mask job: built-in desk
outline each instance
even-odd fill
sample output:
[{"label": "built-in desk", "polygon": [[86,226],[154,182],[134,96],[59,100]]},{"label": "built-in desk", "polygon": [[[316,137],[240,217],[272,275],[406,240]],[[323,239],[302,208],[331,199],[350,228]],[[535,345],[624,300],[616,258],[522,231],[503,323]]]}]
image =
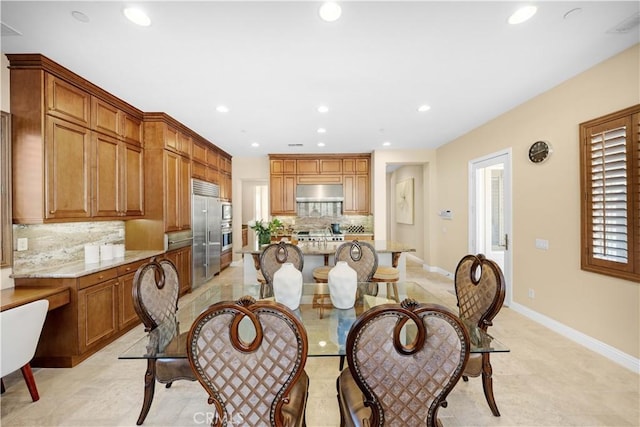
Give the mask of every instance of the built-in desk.
[{"label": "built-in desk", "polygon": [[48,311],[53,310],[69,303],[70,301],[70,292],[68,288],[50,288],[28,287],[3,289],[0,296],[1,302],[1,311],[3,311],[33,302],[38,300],[45,299],[49,301]]}]

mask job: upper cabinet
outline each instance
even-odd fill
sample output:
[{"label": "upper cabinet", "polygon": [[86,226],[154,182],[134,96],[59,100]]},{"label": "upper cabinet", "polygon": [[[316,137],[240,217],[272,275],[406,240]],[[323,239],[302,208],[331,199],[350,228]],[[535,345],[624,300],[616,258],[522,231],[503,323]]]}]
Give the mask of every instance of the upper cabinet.
[{"label": "upper cabinet", "polygon": [[342,184],[344,189],[343,214],[365,215],[370,213],[370,174],[369,170],[370,154],[352,154],[347,157],[341,156],[313,155],[270,155],[270,206],[272,215],[296,215],[296,187],[300,184]]},{"label": "upper cabinet", "polygon": [[93,218],[125,219],[144,216],[144,198],[142,132],[142,112],[122,101],[43,56],[34,54],[9,54],[11,80],[11,92],[13,171],[13,223],[34,223],[85,220]]}]

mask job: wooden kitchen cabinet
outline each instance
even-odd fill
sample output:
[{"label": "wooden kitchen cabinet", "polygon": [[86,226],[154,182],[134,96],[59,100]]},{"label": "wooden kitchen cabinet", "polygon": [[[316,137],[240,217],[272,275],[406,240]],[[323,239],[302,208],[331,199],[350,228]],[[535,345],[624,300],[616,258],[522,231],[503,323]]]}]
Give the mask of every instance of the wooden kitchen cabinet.
[{"label": "wooden kitchen cabinet", "polygon": [[165,232],[185,230],[191,228],[191,192],[190,188],[191,170],[191,163],[189,159],[169,151],[165,151],[164,155],[165,161],[165,169],[166,173],[164,182],[165,222]]},{"label": "wooden kitchen cabinet", "polygon": [[296,174],[296,159],[270,159],[270,174]]},{"label": "wooden kitchen cabinet", "polygon": [[[46,147],[44,151],[46,164],[46,175],[44,180],[34,180],[30,182],[24,182],[20,178],[18,187],[14,189],[14,208],[19,217],[22,217],[22,208],[29,212],[29,215],[38,216],[38,207],[39,200],[25,200],[18,192],[26,186],[38,187],[39,182],[42,187],[41,191],[46,191],[44,213],[40,212],[39,216],[48,219],[90,218],[91,179],[90,174],[90,131],[80,126],[51,117],[47,117],[47,124],[45,140]],[[21,155],[18,164],[14,164],[14,171],[18,168],[33,168],[32,173],[37,176],[37,171],[42,170],[41,166],[30,162]]]},{"label": "wooden kitchen cabinet", "polygon": [[296,215],[296,203],[295,199],[296,193],[296,175],[271,175],[270,180],[270,207],[272,215]]},{"label": "wooden kitchen cabinet", "polygon": [[51,74],[47,73],[44,75],[46,83],[46,114],[88,128],[90,124],[90,117],[91,95],[86,91],[66,81]]},{"label": "wooden kitchen cabinet", "polygon": [[177,270],[180,283],[180,289],[179,294],[182,295],[191,291],[191,287],[192,279],[191,281],[192,258],[192,248],[189,246],[170,251],[165,254],[165,258],[169,259],[173,263]]},{"label": "wooden kitchen cabinet", "polygon": [[300,175],[309,174],[316,175],[320,173],[319,159],[298,159],[296,162],[296,166],[297,174]]},{"label": "wooden kitchen cabinet", "polygon": [[[142,177],[142,171],[131,169],[132,154],[126,155],[121,142],[137,146],[136,157],[142,156],[141,139],[141,112],[43,56],[35,54],[9,54],[11,91],[13,171],[13,222],[28,224],[50,222],[85,221],[89,218],[108,219],[142,215],[143,181],[132,176]],[[97,175],[107,178],[103,181],[97,179]],[[127,189],[129,182],[136,188]],[[99,171],[92,170],[97,166],[101,167]],[[122,177],[126,172],[128,179]]]},{"label": "wooden kitchen cabinet", "polygon": [[370,190],[369,175],[344,175],[344,195],[343,214],[368,214],[370,211]]},{"label": "wooden kitchen cabinet", "polygon": [[93,217],[113,217],[120,216],[135,217],[144,215],[144,170],[143,151],[141,147],[129,144],[108,136],[94,133],[92,176],[93,187],[92,212]]},{"label": "wooden kitchen cabinet", "polygon": [[138,268],[150,260],[146,258],[75,278],[15,278],[15,288],[28,287],[65,288],[69,290],[69,303],[48,312],[32,365],[43,367],[73,367],[140,323],[134,307],[132,293],[134,277]]},{"label": "wooden kitchen cabinet", "polygon": [[119,282],[117,278],[78,291],[78,319],[79,349],[82,354],[92,347],[100,344],[116,334],[118,330],[118,297],[117,295]]}]

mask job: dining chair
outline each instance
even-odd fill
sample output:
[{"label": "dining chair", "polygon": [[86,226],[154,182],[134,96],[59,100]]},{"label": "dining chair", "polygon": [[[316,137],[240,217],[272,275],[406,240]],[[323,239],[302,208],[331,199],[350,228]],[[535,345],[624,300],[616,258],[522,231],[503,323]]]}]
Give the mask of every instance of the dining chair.
[{"label": "dining chair", "polygon": [[442,426],[437,416],[439,407],[447,405],[446,398],[460,378],[469,356],[470,345],[468,332],[458,317],[444,306],[420,303],[407,298],[400,303],[385,304],[371,308],[356,319],[348,334],[346,345],[348,367],[341,372],[337,380],[338,399],[342,426]]},{"label": "dining chair", "polygon": [[20,368],[33,402],[40,400],[30,363],[34,356],[44,323],[49,305],[49,300],[39,300],[0,312],[0,324],[1,328],[0,345],[0,379]]},{"label": "dining chair", "polygon": [[305,328],[293,312],[284,305],[273,301],[256,301],[253,297],[246,296],[236,301],[221,301],[210,306],[197,317],[188,333],[187,350],[189,361],[200,383],[209,394],[208,403],[215,405],[212,426],[232,425],[255,426],[305,426],[305,411],[308,393],[309,379],[304,369],[308,350],[308,340]]},{"label": "dining chair", "polygon": [[[460,318],[470,322],[486,332],[503,305],[505,297],[505,282],[503,274],[497,263],[488,259],[482,254],[475,255],[470,254],[463,257],[458,264],[454,276],[455,289]],[[468,382],[468,377],[475,377],[482,376],[483,390],[488,404],[494,416],[501,416],[494,398],[492,376],[492,367],[490,361],[490,353],[471,354],[463,375],[463,380]]]},{"label": "dining chair", "polygon": [[264,249],[260,256],[260,270],[264,279],[264,283],[261,282],[260,293],[260,297],[263,298],[273,295],[273,279],[275,272],[279,270],[282,265],[287,262],[293,264],[296,269],[302,271],[304,264],[304,256],[301,249],[296,245],[290,244],[283,241],[271,244]]},{"label": "dining chair", "polygon": [[[154,258],[139,267],[135,274],[132,292],[133,301],[135,310],[143,323],[147,332],[160,328],[164,329],[163,335],[179,336],[179,325],[176,315],[177,311],[180,286],[178,273],[174,264],[168,258],[158,261]],[[152,404],[155,388],[155,380],[165,385],[169,389],[174,381],[183,379],[193,381],[197,380],[186,358],[164,358],[160,359],[148,358],[145,376],[145,391],[142,409],[137,421],[138,426],[143,423]],[[153,351],[162,351],[161,347]],[[164,342],[170,342],[167,338]]]},{"label": "dining chair", "polygon": [[354,240],[342,244],[336,249],[335,256],[335,264],[339,261],[346,261],[349,266],[355,270],[357,274],[358,282],[370,282],[378,266],[378,256],[374,246],[369,243],[362,241]]}]

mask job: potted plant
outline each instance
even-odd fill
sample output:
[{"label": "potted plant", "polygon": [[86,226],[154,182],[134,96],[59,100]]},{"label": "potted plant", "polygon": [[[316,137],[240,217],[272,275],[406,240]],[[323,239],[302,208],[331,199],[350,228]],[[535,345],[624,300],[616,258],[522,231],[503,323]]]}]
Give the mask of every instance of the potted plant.
[{"label": "potted plant", "polygon": [[269,244],[271,240],[271,234],[276,232],[280,228],[283,226],[282,222],[276,218],[269,222],[259,219],[261,220],[252,220],[248,222],[248,226],[252,229],[255,230],[258,236],[258,241],[260,245]]}]

